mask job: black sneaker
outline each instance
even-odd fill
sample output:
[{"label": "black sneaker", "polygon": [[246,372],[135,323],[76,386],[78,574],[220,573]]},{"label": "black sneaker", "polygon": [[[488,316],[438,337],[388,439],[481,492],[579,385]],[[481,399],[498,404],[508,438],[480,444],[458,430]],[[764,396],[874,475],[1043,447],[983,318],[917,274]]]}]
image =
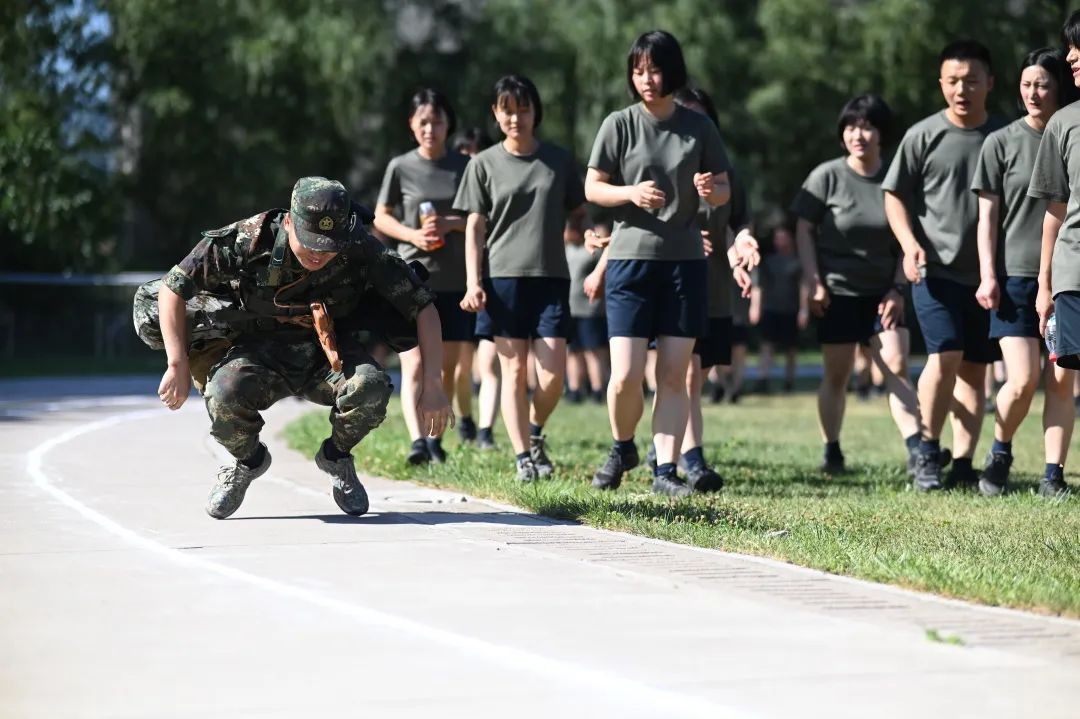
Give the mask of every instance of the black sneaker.
[{"label": "black sneaker", "polygon": [[943,489],[941,475],[942,467],[940,463],[940,452],[929,452],[916,454],[914,473],[912,477],[913,486],[916,491],[925,492],[934,491]]},{"label": "black sneaker", "polygon": [[592,481],[592,487],[604,490],[613,490],[619,487],[624,473],[637,467],[640,461],[636,446],[625,452],[620,452],[618,448],[614,446],[610,449],[608,457],[604,464],[596,473]]},{"label": "black sneaker", "polygon": [[655,445],[650,443],[650,445],[646,457],[646,464],[650,471],[651,472],[655,472],[657,465],[657,458]]},{"label": "black sneaker", "polygon": [[685,469],[686,483],[694,493],[708,493],[720,491],[724,485],[724,480],[718,473],[708,466],[692,466]]},{"label": "black sneaker", "polygon": [[[907,474],[910,479],[914,479],[915,474],[916,460],[920,453],[917,447],[908,451],[907,468]],[[944,448],[939,451],[939,465],[943,469],[950,464],[952,459],[951,450],[947,448]]]},{"label": "black sneaker", "polygon": [[592,392],[590,396],[594,404],[601,405],[606,404],[606,395],[603,391],[597,390]]},{"label": "black sneaker", "polygon": [[529,440],[530,444],[529,449],[530,455],[536,471],[539,477],[548,477],[553,473],[554,467],[545,450],[545,436],[530,436]]},{"label": "black sneaker", "polygon": [[716,404],[720,403],[725,399],[726,389],[723,384],[717,384],[712,387],[711,394],[711,403]]},{"label": "black sneaker", "polygon": [[1046,499],[1057,500],[1062,500],[1066,498],[1071,494],[1071,490],[1063,477],[1063,472],[1059,470],[1050,478],[1043,478],[1040,482],[1038,489],[1038,494]]},{"label": "black sneaker", "polygon": [[462,417],[458,423],[457,429],[460,440],[464,443],[472,442],[477,439],[477,427],[474,420],[470,417]]},{"label": "black sneaker", "polygon": [[685,481],[673,472],[654,476],[652,487],[653,493],[680,498],[689,496],[692,491]]},{"label": "black sneaker", "polygon": [[442,464],[446,462],[447,457],[446,453],[441,444],[441,438],[436,438],[432,437],[425,440],[431,461],[437,464]]},{"label": "black sneaker", "polygon": [[826,455],[820,467],[820,471],[826,474],[833,475],[837,475],[846,473],[846,467],[844,455],[840,454],[835,456]]},{"label": "black sneaker", "polygon": [[580,390],[570,390],[565,393],[564,400],[572,404],[581,404],[583,400],[583,396]]},{"label": "black sneaker", "polygon": [[944,479],[943,484],[946,489],[955,489],[976,491],[978,487],[980,479],[980,474],[972,467],[960,467],[954,462]]},{"label": "black sneaker", "polygon": [[1013,458],[1010,454],[1003,452],[992,452],[987,455],[987,460],[978,482],[978,490],[983,496],[992,497],[1000,496],[1007,491],[1007,483]]},{"label": "black sneaker", "polygon": [[482,429],[478,432],[475,446],[478,450],[489,451],[493,451],[497,449],[493,436],[493,434],[490,428]]},{"label": "black sneaker", "polygon": [[431,456],[426,442],[424,438],[420,438],[413,441],[409,452],[406,457],[407,464],[415,466],[431,462]]},{"label": "black sneaker", "polygon": [[520,482],[532,482],[537,480],[539,476],[533,461],[531,458],[524,458],[517,461],[517,473],[515,479]]}]

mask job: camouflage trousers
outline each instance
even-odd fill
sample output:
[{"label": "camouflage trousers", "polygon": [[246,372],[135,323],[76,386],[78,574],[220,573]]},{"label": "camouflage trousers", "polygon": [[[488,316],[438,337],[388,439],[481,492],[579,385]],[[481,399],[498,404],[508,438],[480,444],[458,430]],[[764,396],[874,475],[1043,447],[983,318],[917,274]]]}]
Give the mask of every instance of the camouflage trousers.
[{"label": "camouflage trousers", "polygon": [[211,421],[211,435],[236,459],[250,458],[258,448],[259,434],[265,422],[260,413],[281,399],[292,396],[301,397],[330,408],[331,436],[335,445],[343,451],[349,451],[385,419],[387,405],[393,388],[389,377],[360,344],[339,347],[343,368],[343,372],[333,372],[319,344],[314,341],[246,340],[241,338],[210,370],[204,393],[205,402]]}]

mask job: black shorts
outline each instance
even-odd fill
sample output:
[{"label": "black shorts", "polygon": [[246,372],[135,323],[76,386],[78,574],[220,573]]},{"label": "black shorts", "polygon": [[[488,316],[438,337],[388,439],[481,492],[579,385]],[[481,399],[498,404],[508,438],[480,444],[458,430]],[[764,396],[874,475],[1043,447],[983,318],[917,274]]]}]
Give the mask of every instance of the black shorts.
[{"label": "black shorts", "polygon": [[927,352],[932,354],[950,351],[962,351],[964,361],[987,364],[999,360],[1001,355],[998,343],[990,338],[990,312],[982,308],[975,298],[976,287],[941,278],[927,278],[912,286],[912,293],[916,315],[925,341]]},{"label": "black shorts", "polygon": [[606,317],[602,315],[589,317],[573,317],[571,324],[571,334],[569,340],[569,348],[573,351],[593,350],[602,347],[607,347],[608,338]]},{"label": "black shorts", "polygon": [[830,294],[828,306],[823,317],[817,320],[817,336],[820,344],[846,344],[857,343],[863,345],[868,345],[872,337],[884,330],[878,310],[882,297],[866,296],[843,296]]},{"label": "black shorts", "polygon": [[707,332],[707,270],[705,260],[670,261],[652,260],[609,260],[607,267],[605,282],[605,298],[609,337],[629,337],[652,338],[663,336],[686,337],[701,337]]},{"label": "black shorts", "polygon": [[569,279],[542,277],[516,277],[512,278],[489,278],[484,281],[484,287],[487,297],[485,310],[490,322],[491,336],[517,339],[550,338],[567,338],[570,332]]},{"label": "black shorts", "polygon": [[731,344],[733,347],[742,345],[745,346],[749,344],[750,333],[748,326],[741,324],[733,324],[731,330]]},{"label": "black shorts", "polygon": [[999,284],[999,307],[991,312],[989,336],[993,339],[1008,337],[1040,338],[1039,325],[1039,318],[1035,308],[1035,303],[1038,290],[1038,282],[1036,278],[1020,277],[1007,277]]},{"label": "black shorts", "polygon": [[692,352],[700,356],[702,368],[706,369],[716,365],[730,365],[732,350],[732,320],[730,317],[708,319],[708,335],[698,339]]},{"label": "black shorts", "polygon": [[760,328],[764,340],[780,350],[788,350],[796,347],[798,342],[798,331],[797,314],[781,313],[762,311],[761,315]]},{"label": "black shorts", "polygon": [[476,315],[461,308],[459,304],[465,292],[436,292],[434,304],[439,314],[442,331],[442,338],[444,342],[468,342],[473,340],[475,332]]},{"label": "black shorts", "polygon": [[1080,292],[1065,291],[1055,296],[1054,301],[1057,330],[1057,365],[1067,369],[1080,369]]}]

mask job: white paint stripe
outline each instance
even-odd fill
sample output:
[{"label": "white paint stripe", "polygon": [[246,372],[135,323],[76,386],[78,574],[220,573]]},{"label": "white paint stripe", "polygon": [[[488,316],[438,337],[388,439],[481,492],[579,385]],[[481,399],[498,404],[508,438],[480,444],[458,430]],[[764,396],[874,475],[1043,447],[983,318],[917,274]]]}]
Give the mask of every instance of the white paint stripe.
[{"label": "white paint stripe", "polygon": [[142,536],[81,502],[52,483],[42,466],[45,456],[52,450],[78,437],[129,421],[162,416],[159,408],[116,415],[78,427],[39,444],[27,453],[27,470],[38,487],[83,517],[134,546],[180,565],[202,570],[255,586],[273,594],[298,600],[343,614],[374,627],[399,631],[495,662],[563,682],[578,685],[626,703],[655,705],[660,715],[722,719],[726,717],[749,717],[747,713],[697,697],[639,683],[608,671],[581,666],[431,626],[415,621],[323,595],[313,591],[249,573],[190,553],[185,553]]}]

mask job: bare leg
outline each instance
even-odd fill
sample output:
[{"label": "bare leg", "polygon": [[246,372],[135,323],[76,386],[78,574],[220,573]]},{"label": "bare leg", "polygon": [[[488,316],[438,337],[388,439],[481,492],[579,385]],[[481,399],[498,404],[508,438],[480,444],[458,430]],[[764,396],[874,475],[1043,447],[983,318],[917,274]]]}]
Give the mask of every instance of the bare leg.
[{"label": "bare leg", "polygon": [[797,363],[797,347],[792,347],[786,350],[785,385],[785,389],[794,387],[796,377]]},{"label": "bare leg", "polygon": [[985,412],[985,403],[984,386],[986,368],[985,364],[962,361],[958,370],[953,391],[952,413],[953,447],[954,458],[972,458],[975,454]]},{"label": "bare leg", "polygon": [[480,377],[480,387],[478,399],[479,409],[478,426],[482,428],[492,428],[496,419],[499,406],[500,386],[499,362],[494,342],[486,339],[480,342],[476,354],[476,364]]},{"label": "bare leg", "polygon": [[458,360],[454,368],[454,386],[453,395],[456,406],[456,410],[459,417],[467,417],[472,415],[472,378],[471,371],[473,364],[474,346],[472,342],[447,343],[447,345],[458,344]]},{"label": "bare leg", "polygon": [[535,390],[537,386],[537,373],[536,360],[531,348],[530,347],[527,365],[527,375],[528,389],[531,391]]},{"label": "bare leg", "polygon": [[[1048,362],[1046,373],[1043,419],[1045,446],[1045,463],[1064,465],[1066,460],[1075,420],[1075,413],[1073,401],[1073,388],[1074,378],[1080,374],[1073,370],[1064,369]],[[1009,372],[1011,379],[1011,368]]]},{"label": "bare leg", "polygon": [[607,383],[609,372],[608,350],[605,346],[584,351],[583,353],[591,391],[597,392],[603,391]]},{"label": "bare leg", "polygon": [[918,398],[914,387],[910,379],[908,368],[908,357],[910,338],[907,328],[900,328],[879,333],[871,341],[871,357],[875,367],[881,372],[883,382],[889,394],[889,404],[894,423],[904,439],[920,432],[920,420]]},{"label": "bare leg", "polygon": [[738,344],[733,346],[732,351],[732,362],[728,376],[728,382],[727,389],[729,396],[736,397],[742,392],[747,356],[747,345],[743,344]]},{"label": "bare leg", "polygon": [[537,384],[533,394],[530,416],[531,423],[541,426],[545,424],[557,405],[562,395],[565,377],[567,357],[565,338],[544,337],[535,339],[532,344],[533,354],[536,366]]},{"label": "bare leg", "polygon": [[689,402],[689,410],[687,427],[682,440],[680,453],[684,454],[690,450],[703,445],[703,428],[702,395],[706,374],[702,371],[700,355],[693,354],[690,361],[686,375],[686,386]]},{"label": "bare leg", "polygon": [[[453,401],[455,397],[455,384],[456,386],[455,374],[460,357],[460,346],[464,343],[456,342],[443,342],[443,363],[441,376],[445,395]],[[460,409],[458,413],[460,417]]]},{"label": "bare leg", "polygon": [[676,462],[687,424],[689,407],[686,384],[687,372],[696,338],[662,336],[657,339],[657,388],[652,425],[658,465]]},{"label": "bare leg", "polygon": [[774,348],[770,342],[762,341],[760,347],[759,370],[759,382],[764,387],[769,381],[771,373]]},{"label": "bare leg", "polygon": [[583,386],[586,380],[586,372],[584,352],[578,351],[569,351],[567,358],[567,387],[570,392],[582,392],[584,388]]},{"label": "bare leg", "polygon": [[624,441],[632,439],[644,410],[643,380],[645,373],[648,340],[644,338],[612,337],[609,341],[611,364],[611,376],[607,391],[610,427],[614,439]]},{"label": "bare leg", "polygon": [[822,344],[824,372],[817,399],[820,429],[823,441],[827,443],[839,441],[846,405],[846,392],[848,381],[855,363],[855,343]]},{"label": "bare leg", "polygon": [[962,359],[962,351],[949,351],[929,354],[925,367],[918,381],[918,397],[922,415],[922,435],[924,439],[940,440],[945,421],[953,401],[953,390]]},{"label": "bare leg", "polygon": [[501,399],[501,409],[505,425],[515,454],[521,454],[528,450],[528,433],[529,405],[527,393],[527,380],[529,356],[528,348],[529,340],[498,337],[494,340],[499,359],[502,378]]},{"label": "bare leg", "polygon": [[402,375],[401,398],[402,413],[411,439],[416,440],[423,437],[420,429],[417,406],[419,391],[422,378],[422,366],[419,348],[418,347],[399,354]]},{"label": "bare leg", "polygon": [[657,359],[657,354],[656,350],[649,349],[647,353],[645,372],[645,383],[649,390],[655,393],[657,389],[656,367]]},{"label": "bare leg", "polygon": [[[1020,337],[1004,337],[999,340],[1007,373],[1005,382],[997,394],[994,439],[1004,442],[1011,442],[1015,433],[1028,413],[1037,389],[1041,373],[1039,340],[1034,338]],[[992,386],[992,379],[987,383]]]}]

